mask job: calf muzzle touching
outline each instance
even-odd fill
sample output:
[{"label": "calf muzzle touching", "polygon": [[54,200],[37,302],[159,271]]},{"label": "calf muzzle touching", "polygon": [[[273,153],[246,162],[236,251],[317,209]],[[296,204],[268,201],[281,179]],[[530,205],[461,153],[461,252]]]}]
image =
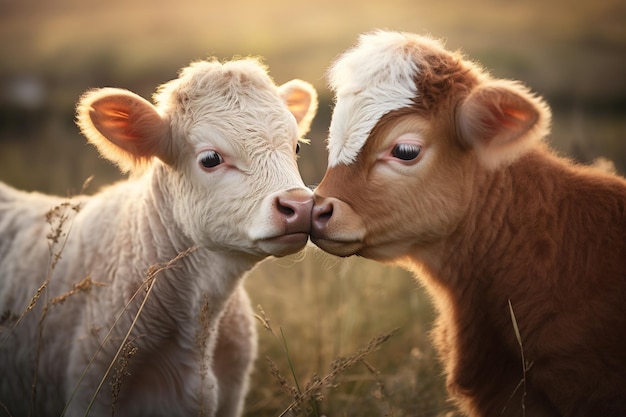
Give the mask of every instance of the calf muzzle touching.
[{"label": "calf muzzle touching", "polygon": [[271,236],[265,237],[259,240],[259,246],[275,256],[287,255],[303,248],[306,244],[308,240],[311,223],[311,213],[313,205],[313,201],[312,192],[305,188],[296,188],[289,190],[280,192],[272,196],[273,202],[271,215],[273,223],[277,225],[278,234]]},{"label": "calf muzzle touching", "polygon": [[338,256],[349,256],[357,253],[362,246],[365,233],[361,218],[352,209],[349,204],[339,199],[331,197],[329,198],[322,197],[317,190],[315,197],[315,203],[312,213],[311,240],[319,247],[327,252],[331,253]]}]

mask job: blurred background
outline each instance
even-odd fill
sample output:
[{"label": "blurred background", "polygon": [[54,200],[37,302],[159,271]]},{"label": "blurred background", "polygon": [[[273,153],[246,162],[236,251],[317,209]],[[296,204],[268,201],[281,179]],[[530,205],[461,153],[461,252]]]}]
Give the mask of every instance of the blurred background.
[{"label": "blurred background", "polygon": [[[0,180],[19,188],[68,195],[78,192],[87,176],[95,176],[88,193],[121,177],[115,168],[99,157],[80,135],[74,123],[74,106],[79,96],[90,88],[108,86],[127,88],[149,99],[158,85],[176,77],[179,69],[192,61],[215,55],[222,59],[251,55],[263,55],[277,84],[299,77],[316,85],[320,95],[320,111],[309,136],[313,143],[301,150],[300,167],[306,183],[313,185],[320,181],[326,166],[325,141],[333,100],[325,85],[324,72],[336,55],[354,43],[359,33],[379,28],[428,34],[445,40],[448,48],[461,49],[498,77],[518,79],[546,98],[554,111],[551,144],[562,153],[586,164],[599,156],[612,160],[620,174],[626,173],[626,4],[621,0],[472,0],[468,1],[378,0],[270,0],[266,1],[134,0],[0,0]],[[279,415],[294,398],[282,393],[265,360],[267,355],[292,384],[295,378],[303,388],[315,373],[321,377],[329,372],[333,358],[352,354],[378,334],[398,328],[398,332],[367,357],[373,371],[359,363],[333,380],[334,388],[323,391],[325,397],[303,412],[312,415],[349,415],[442,416],[449,412],[439,368],[427,334],[433,314],[430,302],[414,279],[401,270],[358,259],[339,260],[310,249],[303,255],[263,263],[246,281],[254,304],[263,306],[278,339],[260,327],[260,355],[245,413],[250,416]]]}]

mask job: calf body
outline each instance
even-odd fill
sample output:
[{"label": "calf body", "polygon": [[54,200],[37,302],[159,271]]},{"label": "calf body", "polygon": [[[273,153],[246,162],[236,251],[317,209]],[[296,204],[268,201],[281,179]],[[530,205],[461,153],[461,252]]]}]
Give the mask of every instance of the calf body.
[{"label": "calf body", "polygon": [[620,416],[626,414],[626,253],[626,181],[619,177],[578,165],[555,155],[542,141],[548,130],[550,114],[546,105],[519,83],[494,79],[459,54],[447,51],[436,41],[410,34],[378,32],[361,37],[358,45],[341,56],[330,69],[330,82],[338,97],[329,137],[329,169],[315,192],[311,238],[322,249],[341,256],[357,255],[406,266],[424,282],[439,313],[433,336],[444,365],[449,392],[463,411],[472,416]]},{"label": "calf body", "polygon": [[298,172],[295,155],[298,139],[307,131],[317,104],[313,87],[297,79],[277,88],[258,61],[249,59],[223,63],[212,61],[198,62],[183,70],[179,78],[162,86],[155,97],[156,106],[127,91],[115,89],[96,90],[85,94],[78,106],[80,128],[103,155],[133,173],[132,178],[109,187],[92,196],[79,196],[71,200],[18,191],[0,183],[0,309],[3,313],[0,331],[0,409],[12,415],[98,415],[231,416],[240,415],[256,348],[255,330],[249,303],[241,282],[244,274],[263,258],[296,252],[307,244],[313,193],[304,186]]}]

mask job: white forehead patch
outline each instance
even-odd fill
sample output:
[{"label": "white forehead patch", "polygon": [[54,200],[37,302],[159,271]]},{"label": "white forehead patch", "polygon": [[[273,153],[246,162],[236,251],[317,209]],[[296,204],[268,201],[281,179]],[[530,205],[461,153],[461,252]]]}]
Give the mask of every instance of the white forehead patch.
[{"label": "white forehead patch", "polygon": [[388,112],[409,106],[416,98],[418,94],[414,79],[419,70],[412,56],[413,52],[410,44],[414,41],[413,35],[396,32],[378,31],[360,36],[357,45],[340,56],[331,67],[328,72],[330,88],[335,92],[336,102],[330,126],[328,143],[329,159],[329,166],[353,163],[371,131],[381,117]]}]

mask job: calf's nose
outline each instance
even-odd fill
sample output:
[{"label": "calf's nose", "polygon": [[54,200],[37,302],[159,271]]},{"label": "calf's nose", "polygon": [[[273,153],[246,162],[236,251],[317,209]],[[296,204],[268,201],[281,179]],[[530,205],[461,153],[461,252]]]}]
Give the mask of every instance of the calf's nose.
[{"label": "calf's nose", "polygon": [[275,202],[274,207],[278,215],[285,226],[285,234],[296,233],[309,233],[311,225],[311,213],[313,205],[313,200],[310,194],[301,190],[290,190],[275,197]]},{"label": "calf's nose", "polygon": [[332,201],[328,199],[325,199],[320,202],[315,204],[312,210],[312,229],[316,231],[324,231],[327,225],[333,214],[334,208]]}]

